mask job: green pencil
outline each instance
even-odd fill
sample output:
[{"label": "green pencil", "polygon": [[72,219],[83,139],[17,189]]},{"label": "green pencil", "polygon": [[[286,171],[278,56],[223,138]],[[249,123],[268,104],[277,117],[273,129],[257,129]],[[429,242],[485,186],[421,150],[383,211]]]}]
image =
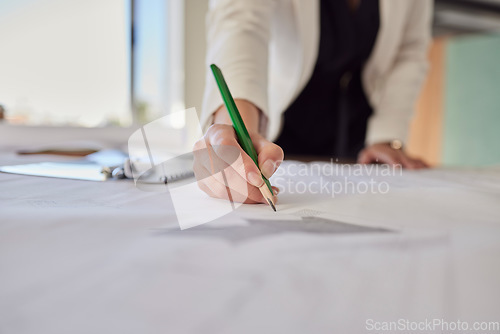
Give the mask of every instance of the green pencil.
[{"label": "green pencil", "polygon": [[[248,132],[239,112],[225,80],[221,71],[215,64],[210,65],[210,66],[223,99],[225,105],[230,117],[239,142],[242,148],[251,158],[258,167],[258,157]],[[259,189],[264,197],[267,201],[274,211],[276,211],[275,204],[273,200],[273,190],[270,183],[267,178],[261,174],[264,183]]]}]

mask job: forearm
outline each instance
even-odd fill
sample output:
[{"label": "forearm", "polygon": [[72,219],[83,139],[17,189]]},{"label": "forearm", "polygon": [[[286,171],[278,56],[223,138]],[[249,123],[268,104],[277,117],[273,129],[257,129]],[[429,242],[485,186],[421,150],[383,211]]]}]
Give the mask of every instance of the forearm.
[{"label": "forearm", "polygon": [[[222,71],[249,131],[254,132],[265,132],[265,123],[260,123],[260,115],[266,115],[269,109],[268,104],[268,51],[270,39],[270,25],[275,6],[275,1],[267,0],[215,0],[210,2],[210,8],[207,18],[207,49],[206,64],[215,64],[220,67]],[[222,103],[219,90],[211,73],[208,70],[202,111],[200,121],[204,130],[214,123],[230,124],[230,120],[224,107],[220,107]],[[252,100],[253,107],[247,106],[248,102]],[[238,102],[239,99],[246,102]]]}]

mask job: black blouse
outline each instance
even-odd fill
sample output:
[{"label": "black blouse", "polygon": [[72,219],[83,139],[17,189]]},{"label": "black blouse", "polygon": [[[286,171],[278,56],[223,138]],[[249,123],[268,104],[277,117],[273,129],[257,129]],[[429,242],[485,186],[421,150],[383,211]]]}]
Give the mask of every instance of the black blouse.
[{"label": "black blouse", "polygon": [[361,0],[359,7],[354,12],[350,9],[346,0],[321,0],[320,21],[320,44],[316,65],[310,80],[301,93],[285,112],[282,132],[276,142],[287,154],[310,155],[319,155],[343,158],[355,158],[364,145],[368,118],[373,113],[361,83],[361,73],[364,65],[371,53],[379,30],[379,0]]}]

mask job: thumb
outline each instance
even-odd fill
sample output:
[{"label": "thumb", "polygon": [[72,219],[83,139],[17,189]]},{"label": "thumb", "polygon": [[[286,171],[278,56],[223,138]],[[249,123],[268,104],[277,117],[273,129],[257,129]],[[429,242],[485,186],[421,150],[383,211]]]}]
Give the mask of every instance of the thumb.
[{"label": "thumb", "polygon": [[271,177],[284,159],[284,155],[283,151],[281,147],[269,141],[262,136],[258,135],[253,137],[253,143],[257,152],[258,156],[258,163],[260,168],[263,175],[267,178]]}]

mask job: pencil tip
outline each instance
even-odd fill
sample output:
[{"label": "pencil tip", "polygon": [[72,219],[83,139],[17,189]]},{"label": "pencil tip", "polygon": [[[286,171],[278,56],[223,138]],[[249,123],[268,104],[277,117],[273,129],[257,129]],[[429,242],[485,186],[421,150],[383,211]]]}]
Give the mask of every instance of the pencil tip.
[{"label": "pencil tip", "polygon": [[269,204],[272,208],[274,211],[275,213],[276,211],[276,209],[272,201],[268,198],[267,199],[267,200]]}]

